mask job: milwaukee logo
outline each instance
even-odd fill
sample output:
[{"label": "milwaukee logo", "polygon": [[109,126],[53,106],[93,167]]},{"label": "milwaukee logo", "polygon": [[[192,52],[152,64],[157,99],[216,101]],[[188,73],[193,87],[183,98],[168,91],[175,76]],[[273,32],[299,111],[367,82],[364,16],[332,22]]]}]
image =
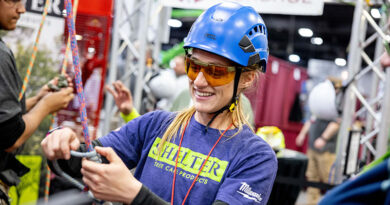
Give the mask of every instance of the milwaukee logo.
[{"label": "milwaukee logo", "polygon": [[241,186],[237,192],[246,198],[255,201],[256,203],[260,203],[262,200],[261,194],[259,194],[255,192],[253,192],[251,187],[246,183],[245,182],[241,182],[242,185]]}]

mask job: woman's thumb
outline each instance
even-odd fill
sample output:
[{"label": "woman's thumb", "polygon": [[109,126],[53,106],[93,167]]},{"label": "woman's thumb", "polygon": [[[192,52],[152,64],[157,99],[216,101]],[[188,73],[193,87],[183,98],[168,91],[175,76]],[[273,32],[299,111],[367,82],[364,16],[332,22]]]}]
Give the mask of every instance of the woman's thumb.
[{"label": "woman's thumb", "polygon": [[100,155],[105,157],[109,162],[114,162],[118,160],[120,160],[120,159],[115,152],[111,147],[102,147],[96,146],[95,149]]}]

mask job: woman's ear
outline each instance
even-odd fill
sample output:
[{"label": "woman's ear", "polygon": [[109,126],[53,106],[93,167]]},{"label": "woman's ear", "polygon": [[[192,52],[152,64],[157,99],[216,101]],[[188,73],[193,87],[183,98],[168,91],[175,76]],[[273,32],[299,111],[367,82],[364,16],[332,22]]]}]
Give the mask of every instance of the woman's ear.
[{"label": "woman's ear", "polygon": [[239,86],[240,89],[245,89],[251,86],[253,82],[255,79],[256,75],[256,71],[248,71],[246,72],[242,72],[241,74]]}]

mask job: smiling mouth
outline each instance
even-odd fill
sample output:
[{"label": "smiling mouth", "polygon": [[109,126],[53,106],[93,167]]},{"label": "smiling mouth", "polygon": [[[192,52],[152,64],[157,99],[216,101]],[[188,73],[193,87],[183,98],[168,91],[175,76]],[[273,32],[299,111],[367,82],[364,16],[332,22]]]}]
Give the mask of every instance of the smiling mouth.
[{"label": "smiling mouth", "polygon": [[195,91],[195,94],[201,97],[207,97],[213,95],[212,93],[206,92]]}]

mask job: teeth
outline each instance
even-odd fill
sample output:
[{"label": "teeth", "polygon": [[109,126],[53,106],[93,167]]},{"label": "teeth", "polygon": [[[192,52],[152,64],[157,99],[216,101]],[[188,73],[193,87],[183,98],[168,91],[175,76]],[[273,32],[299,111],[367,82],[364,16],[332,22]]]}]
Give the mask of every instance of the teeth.
[{"label": "teeth", "polygon": [[213,93],[204,92],[196,91],[196,93],[195,91],[196,95],[203,97],[211,96],[212,94]]}]

